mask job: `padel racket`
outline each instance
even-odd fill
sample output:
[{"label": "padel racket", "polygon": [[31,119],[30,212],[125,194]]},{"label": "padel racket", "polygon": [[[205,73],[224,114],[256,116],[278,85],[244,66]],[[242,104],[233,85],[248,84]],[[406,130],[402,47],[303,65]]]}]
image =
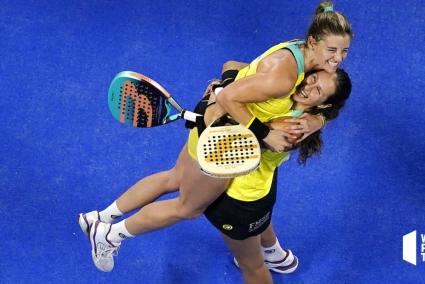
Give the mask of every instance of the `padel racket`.
[{"label": "padel racket", "polygon": [[259,143],[252,131],[234,121],[231,121],[232,125],[217,126],[217,120],[204,130],[199,138],[197,149],[197,153],[198,161],[202,171],[211,176],[222,178],[231,178],[249,173],[254,170],[259,166],[261,155],[261,151]]},{"label": "padel racket", "polygon": [[195,122],[197,117],[201,115],[183,109],[161,85],[148,77],[138,73],[130,71],[124,71],[117,74],[110,84],[108,95],[108,106],[114,118],[124,124],[142,128],[159,126],[183,118]]}]

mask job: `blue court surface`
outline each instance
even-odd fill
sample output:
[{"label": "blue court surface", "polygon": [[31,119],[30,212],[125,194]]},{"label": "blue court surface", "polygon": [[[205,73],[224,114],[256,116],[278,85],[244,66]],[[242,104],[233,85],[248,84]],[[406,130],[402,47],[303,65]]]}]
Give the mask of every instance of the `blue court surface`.
[{"label": "blue court surface", "polygon": [[[111,273],[101,273],[92,264],[89,243],[81,232],[76,219],[77,213],[104,208],[135,182],[149,174],[172,167],[187,136],[183,121],[152,129],[137,129],[119,124],[109,113],[107,102],[108,85],[115,74],[124,70],[133,70],[150,76],[166,87],[185,108],[193,108],[210,79],[218,77],[223,63],[228,60],[250,61],[275,43],[296,38],[303,38],[318,1],[164,1],[13,1],[3,0],[0,6],[0,85],[2,93],[0,101],[0,187],[1,233],[0,283],[242,283],[242,278],[218,232],[203,217],[125,241],[116,259],[115,268]],[[296,163],[296,155],[280,168],[277,204],[272,218],[282,245],[291,249],[300,259],[299,270],[289,275],[273,274],[274,283],[425,283],[425,264],[422,260],[421,234],[425,234],[425,99],[424,92],[425,0],[402,1],[335,1],[335,8],[350,18],[355,34],[348,57],[343,65],[353,80],[352,96],[338,119],[327,126],[323,136],[325,146],[320,156],[312,158],[304,168]],[[403,235],[416,231],[417,265],[403,261]]]}]

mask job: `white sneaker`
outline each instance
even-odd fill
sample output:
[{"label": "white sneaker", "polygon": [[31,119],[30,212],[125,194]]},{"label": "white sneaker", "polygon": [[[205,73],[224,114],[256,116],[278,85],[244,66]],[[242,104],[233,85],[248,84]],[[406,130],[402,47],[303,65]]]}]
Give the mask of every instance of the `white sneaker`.
[{"label": "white sneaker", "polygon": [[109,224],[97,221],[90,226],[89,235],[90,241],[92,248],[91,252],[93,261],[96,267],[100,270],[104,272],[111,272],[114,266],[114,261],[113,257],[116,256],[121,243],[116,243],[110,242],[107,238],[111,230],[112,224]]},{"label": "white sneaker", "polygon": [[[293,255],[292,251],[290,250],[282,249],[286,252],[286,256],[282,260],[276,261],[268,261],[266,258],[264,261],[268,269],[274,272],[284,274],[288,274],[293,272],[297,269],[298,265],[298,259],[297,257]],[[239,265],[236,259],[237,258],[233,258],[233,262],[239,269]],[[265,259],[267,255],[265,253]]]},{"label": "white sneaker", "polygon": [[286,253],[286,256],[281,260],[275,261],[271,261],[267,260],[267,252],[264,254],[265,258],[265,263],[269,270],[273,271],[277,273],[286,274],[294,272],[297,269],[298,265],[298,257],[294,256],[291,250],[283,249]]},{"label": "white sneaker", "polygon": [[95,210],[87,213],[80,213],[78,219],[79,224],[81,229],[86,236],[88,237],[89,235],[90,226],[96,221],[100,221],[100,217],[99,212]]}]

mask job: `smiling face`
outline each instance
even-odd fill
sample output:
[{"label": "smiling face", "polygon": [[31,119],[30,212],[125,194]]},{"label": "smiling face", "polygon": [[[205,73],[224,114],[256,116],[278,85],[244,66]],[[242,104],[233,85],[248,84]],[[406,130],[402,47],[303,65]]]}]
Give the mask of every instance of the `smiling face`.
[{"label": "smiling face", "polygon": [[323,104],[326,100],[334,94],[336,90],[336,74],[334,73],[331,74],[325,71],[320,71],[309,74],[305,79],[302,84],[296,91],[291,98],[296,102],[298,108],[306,109]]},{"label": "smiling face", "polygon": [[315,60],[315,70],[320,70],[322,69],[330,73],[336,72],[336,70],[347,56],[347,55],[351,40],[351,37],[348,35],[340,36],[342,35],[328,35],[320,40],[315,40],[311,35],[308,39],[308,43],[312,50]]}]

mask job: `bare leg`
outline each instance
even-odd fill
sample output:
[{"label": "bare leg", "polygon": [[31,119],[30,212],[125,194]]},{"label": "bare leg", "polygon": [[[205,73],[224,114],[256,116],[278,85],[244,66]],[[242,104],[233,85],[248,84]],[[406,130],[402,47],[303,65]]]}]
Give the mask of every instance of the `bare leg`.
[{"label": "bare leg", "polygon": [[244,284],[256,284],[260,283],[265,284],[269,284],[273,283],[271,275],[268,269],[265,264],[260,246],[260,236],[251,237],[247,239],[241,241],[232,239],[222,234],[223,238],[237,260],[240,268],[243,274]]},{"label": "bare leg", "polygon": [[190,157],[185,146],[182,150],[179,159],[179,163],[181,163],[182,169],[180,180],[180,196],[173,199],[153,202],[145,206],[136,213],[125,220],[125,224],[127,229],[132,235],[136,235],[142,233],[165,227],[173,224],[181,220],[193,218],[197,217],[202,214],[208,205],[212,203],[215,199],[223,193],[227,187],[228,179],[220,179],[210,177],[202,173],[197,162]]},{"label": "bare leg", "polygon": [[264,232],[260,236],[263,255],[267,266],[271,270],[278,273],[291,273],[297,269],[298,265],[298,260],[293,254],[290,250],[286,250],[282,248],[277,238],[271,223]]},{"label": "bare leg", "polygon": [[183,163],[182,152],[180,154],[175,166],[170,170],[157,173],[146,177],[142,179],[135,184],[117,199],[117,205],[121,212],[126,213],[142,207],[160,197],[161,195],[179,190],[180,182],[183,171]]},{"label": "bare leg", "polygon": [[277,238],[273,228],[272,223],[270,223],[270,224],[264,232],[260,234],[261,238],[261,245],[264,247],[269,247],[273,246],[276,242]]}]

